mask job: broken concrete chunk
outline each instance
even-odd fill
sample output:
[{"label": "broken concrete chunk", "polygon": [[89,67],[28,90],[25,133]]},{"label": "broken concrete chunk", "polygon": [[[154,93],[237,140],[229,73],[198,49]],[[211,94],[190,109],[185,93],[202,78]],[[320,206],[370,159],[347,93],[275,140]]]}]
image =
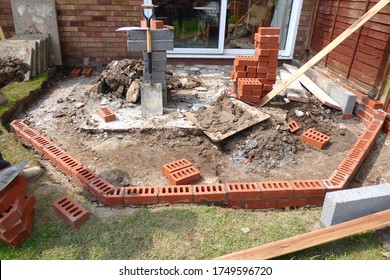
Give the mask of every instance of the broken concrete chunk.
[{"label": "broken concrete chunk", "polygon": [[133,81],[130,86],[126,94],[126,102],[131,103],[136,103],[138,100],[140,96],[140,82],[138,81]]}]

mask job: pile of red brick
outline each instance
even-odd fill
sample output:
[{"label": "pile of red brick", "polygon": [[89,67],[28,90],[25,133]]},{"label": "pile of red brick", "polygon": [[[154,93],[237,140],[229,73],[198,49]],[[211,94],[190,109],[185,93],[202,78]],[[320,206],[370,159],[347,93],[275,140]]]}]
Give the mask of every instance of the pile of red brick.
[{"label": "pile of red brick", "polygon": [[0,192],[0,240],[8,246],[16,247],[22,244],[27,237],[31,233],[34,213],[34,209],[36,201],[35,197],[32,195],[26,195],[25,191],[27,186],[27,181],[25,177],[20,175],[14,179],[4,188]]},{"label": "pile of red brick", "polygon": [[272,27],[259,27],[258,32],[254,35],[255,52],[254,56],[247,56],[237,55],[234,61],[234,69],[231,74],[231,78],[235,85],[234,89],[232,90],[238,99],[251,103],[258,104],[261,98],[266,95],[271,91],[276,80],[276,72],[278,64],[279,36],[280,29]]}]

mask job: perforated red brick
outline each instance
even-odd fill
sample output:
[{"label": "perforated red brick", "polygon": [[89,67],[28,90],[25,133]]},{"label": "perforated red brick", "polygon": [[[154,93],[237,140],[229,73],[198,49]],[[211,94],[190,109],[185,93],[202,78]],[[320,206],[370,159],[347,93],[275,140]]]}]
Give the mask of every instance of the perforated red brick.
[{"label": "perforated red brick", "polygon": [[25,203],[25,196],[24,192],[20,193],[16,200],[10,205],[6,211],[2,211],[0,214],[0,231],[3,232],[9,230],[22,216]]},{"label": "perforated red brick", "polygon": [[306,143],[310,145],[319,149],[323,149],[328,143],[330,139],[330,137],[324,134],[313,129],[310,129],[306,131],[301,135],[301,139]]},{"label": "perforated red brick", "polygon": [[227,199],[227,195],[226,188],[224,184],[211,184],[209,185],[194,185],[194,202],[203,202],[201,201],[209,202],[226,201]]},{"label": "perforated red brick", "polygon": [[51,141],[47,138],[42,136],[38,136],[36,137],[35,137],[30,140],[32,145],[39,153],[43,154],[43,147],[51,144]]},{"label": "perforated red brick", "polygon": [[82,165],[71,170],[72,176],[72,177],[81,187],[89,189],[88,188],[88,184],[99,177],[97,174],[87,167]]},{"label": "perforated red brick", "polygon": [[240,66],[257,66],[257,62],[254,58],[253,56],[237,55],[236,55],[235,59],[235,63]]},{"label": "perforated red brick", "polygon": [[173,203],[184,202],[188,203],[194,201],[193,196],[193,189],[191,185],[180,185],[178,186],[160,186],[159,189],[158,195],[158,199],[160,203]]},{"label": "perforated red brick", "polygon": [[165,164],[162,167],[162,174],[168,177],[169,173],[177,171],[184,168],[188,167],[192,165],[192,163],[186,159],[183,158],[183,159],[178,160],[171,163]]},{"label": "perforated red brick", "polygon": [[113,206],[124,205],[125,188],[123,187],[117,187],[107,193],[104,194],[105,200],[107,205]]},{"label": "perforated red brick", "polygon": [[95,195],[100,201],[106,204],[108,204],[107,198],[107,194],[111,193],[115,191],[115,187],[110,183],[100,177],[98,177],[98,178],[88,183],[88,187],[89,191]]},{"label": "perforated red brick", "polygon": [[345,173],[350,174],[350,177],[353,178],[358,170],[359,168],[359,163],[356,161],[350,158],[346,157],[347,158],[344,158],[337,168],[337,170],[339,170]]},{"label": "perforated red brick", "polygon": [[57,158],[66,154],[64,150],[62,150],[59,146],[52,144],[42,148],[43,153],[46,158],[50,160],[53,164],[56,164],[56,160]]},{"label": "perforated red brick", "polygon": [[1,233],[0,236],[0,240],[7,245],[12,247],[15,248],[21,245],[28,236],[28,232],[27,231],[23,231],[14,238],[10,240],[5,238]]},{"label": "perforated red brick", "polygon": [[19,135],[21,139],[22,142],[26,145],[31,145],[31,139],[35,137],[41,135],[38,132],[30,128],[27,128],[27,129],[19,131]]},{"label": "perforated red brick", "polygon": [[347,187],[350,179],[350,174],[346,173],[336,169],[328,179],[331,184],[339,188],[343,188]]},{"label": "perforated red brick", "polygon": [[327,189],[327,192],[337,191],[343,189],[340,186],[334,185],[333,184],[329,179],[324,179],[326,180],[321,180],[324,185]]},{"label": "perforated red brick", "polygon": [[[7,209],[21,196],[19,195],[23,195],[27,186],[27,181],[25,176],[20,175],[16,177],[4,188],[4,189],[0,191],[0,213],[7,211]],[[22,214],[22,211],[19,213]]]},{"label": "perforated red brick", "polygon": [[64,220],[68,223],[74,228],[78,228],[90,218],[90,215],[87,209],[86,210],[83,206],[67,197],[64,197],[53,203],[53,207],[56,213]]},{"label": "perforated red brick", "polygon": [[190,184],[199,180],[200,178],[200,172],[195,167],[191,166],[184,168],[174,172],[169,173],[168,178],[169,182],[174,185],[185,185]]},{"label": "perforated red brick", "polygon": [[279,35],[280,31],[280,28],[274,27],[259,27],[257,33],[261,35]]},{"label": "perforated red brick", "polygon": [[20,136],[20,131],[23,130],[27,129],[30,127],[27,124],[26,125],[22,119],[16,119],[10,123],[10,126],[13,132],[18,136]]},{"label": "perforated red brick", "polygon": [[290,120],[288,123],[289,129],[291,133],[293,133],[298,130],[299,130],[300,126],[298,124],[295,120]]},{"label": "perforated red brick", "polygon": [[146,186],[144,187],[126,187],[125,189],[124,204],[127,205],[136,205],[153,204],[157,204],[158,202],[158,187],[154,186]]},{"label": "perforated red brick", "polygon": [[238,80],[238,91],[241,92],[246,90],[250,90],[250,91],[254,90],[258,90],[262,88],[262,83],[256,78],[243,78]]},{"label": "perforated red brick", "polygon": [[106,122],[108,122],[115,121],[116,117],[115,115],[109,107],[102,107],[98,109],[98,112],[101,118]]},{"label": "perforated red brick", "polygon": [[68,154],[64,154],[56,158],[56,163],[59,169],[60,169],[67,175],[71,176],[71,170],[76,167],[81,166],[81,163],[77,160]]},{"label": "perforated red brick", "polygon": [[261,198],[261,194],[259,186],[255,183],[228,183],[227,185],[226,183],[227,191],[227,197],[229,201],[236,200],[256,200]]},{"label": "perforated red brick", "polygon": [[274,182],[262,182],[258,183],[261,191],[261,195],[262,199],[273,198],[288,198],[293,197],[293,191],[294,191],[291,185],[286,181],[276,181]]},{"label": "perforated red brick", "polygon": [[346,157],[350,158],[359,162],[359,166],[364,161],[365,157],[365,150],[364,150],[357,148],[353,147],[348,153]]},{"label": "perforated red brick", "polygon": [[298,198],[303,197],[319,197],[324,196],[326,191],[326,187],[324,186],[320,180],[295,180],[297,181],[292,181],[290,182],[294,189],[294,196]]}]

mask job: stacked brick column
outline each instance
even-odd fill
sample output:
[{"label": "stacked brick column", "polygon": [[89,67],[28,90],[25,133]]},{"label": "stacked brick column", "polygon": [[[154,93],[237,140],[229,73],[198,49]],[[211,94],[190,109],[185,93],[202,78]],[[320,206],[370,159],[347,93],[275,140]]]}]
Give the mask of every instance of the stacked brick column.
[{"label": "stacked brick column", "polygon": [[26,195],[25,191],[27,186],[27,181],[25,177],[21,175],[19,175],[0,191],[0,240],[8,246],[16,247],[22,244],[27,237],[31,233],[34,213],[34,209],[36,200],[34,196],[30,195]]},{"label": "stacked brick column", "polygon": [[235,84],[233,91],[237,98],[244,101],[256,104],[260,103],[260,99],[271,91],[276,80],[276,72],[278,63],[279,37],[280,29],[271,27],[260,27],[254,37],[255,51],[254,56],[244,56],[240,55],[236,56],[234,63],[234,69],[231,74],[231,78]]},{"label": "stacked brick column", "polygon": [[142,51],[144,59],[144,81],[148,83],[151,82],[156,83],[161,83],[163,92],[163,105],[167,104],[167,97],[166,74],[165,75],[167,57],[166,50],[173,50],[173,37],[174,39],[173,31],[168,29],[152,29],[152,78],[150,82],[148,70],[147,56],[146,49],[146,30],[132,30],[128,31],[128,39],[127,43],[128,47],[128,51],[134,52],[135,51]]}]

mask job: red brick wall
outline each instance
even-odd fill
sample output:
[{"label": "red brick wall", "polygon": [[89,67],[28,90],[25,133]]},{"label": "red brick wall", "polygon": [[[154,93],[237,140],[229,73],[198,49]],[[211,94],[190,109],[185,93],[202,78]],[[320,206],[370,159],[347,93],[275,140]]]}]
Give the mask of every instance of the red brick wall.
[{"label": "red brick wall", "polygon": [[[65,65],[81,65],[86,58],[88,58],[91,66],[105,64],[115,59],[128,58],[131,54],[127,51],[126,32],[114,32],[117,28],[125,26],[132,26],[139,25],[139,21],[142,16],[140,6],[143,2],[142,0],[84,0],[80,1],[72,0],[55,0],[56,4],[63,61]],[[8,39],[14,32],[13,21],[10,0],[0,0],[0,24],[3,28]]]},{"label": "red brick wall", "polygon": [[294,52],[294,58],[297,59],[301,60],[302,59],[306,59],[306,43],[308,39],[311,23],[313,17],[315,0],[303,0],[302,8],[299,23],[296,40]]}]

